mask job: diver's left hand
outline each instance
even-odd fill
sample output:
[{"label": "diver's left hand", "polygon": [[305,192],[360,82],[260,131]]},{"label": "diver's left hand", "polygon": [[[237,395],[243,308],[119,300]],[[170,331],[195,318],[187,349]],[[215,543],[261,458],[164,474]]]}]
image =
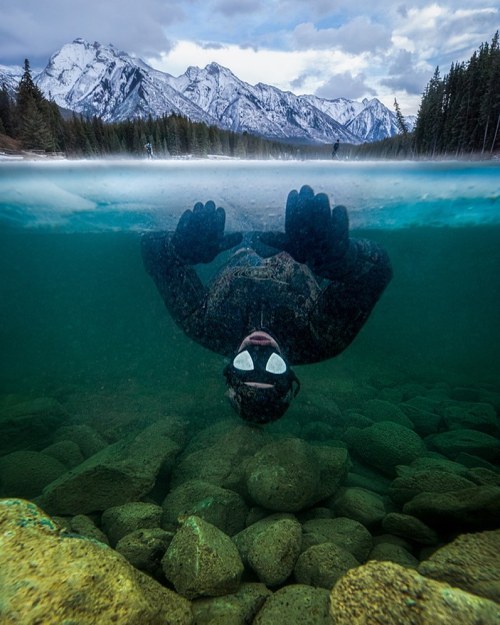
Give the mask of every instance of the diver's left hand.
[{"label": "diver's left hand", "polygon": [[210,263],[221,252],[231,248],[240,243],[242,239],[242,233],[224,234],[226,211],[220,207],[216,208],[214,201],[209,201],[205,204],[199,202],[195,204],[192,210],[186,210],[180,218],[175,232],[172,238],[172,242],[177,253],[187,264]]},{"label": "diver's left hand", "polygon": [[295,189],[290,192],[287,201],[285,219],[285,233],[271,232],[261,234],[260,239],[264,244],[287,252],[298,262],[307,264],[311,270],[321,276],[325,273],[325,267],[337,262],[344,257],[349,248],[349,227],[347,211],[344,206],[337,206],[331,211],[328,196],[323,193],[315,194],[311,187],[306,185],[301,188],[299,194]]}]

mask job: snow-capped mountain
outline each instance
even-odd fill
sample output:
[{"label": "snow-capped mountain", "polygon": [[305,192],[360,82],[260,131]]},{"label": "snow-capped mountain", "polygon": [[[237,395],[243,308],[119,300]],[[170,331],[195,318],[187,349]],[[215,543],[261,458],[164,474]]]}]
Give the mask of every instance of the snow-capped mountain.
[{"label": "snow-capped mountain", "polygon": [[60,106],[88,116],[98,115],[105,121],[122,121],[127,119],[175,113],[184,115],[195,121],[202,121],[206,123],[216,123],[206,113],[169,85],[169,76],[150,67],[142,61],[116,49],[113,45],[104,46],[98,43],[90,44],[82,39],[77,39],[71,44],[67,44],[51,57],[47,66],[36,78],[36,82],[43,92]]},{"label": "snow-capped mountain", "polygon": [[[329,100],[310,95],[298,96],[261,83],[253,86],[237,78],[230,70],[212,62],[204,68],[190,67],[180,76],[176,77],[154,69],[139,59],[120,51],[111,45],[92,44],[77,38],[73,43],[65,45],[51,57],[45,69],[35,76],[35,81],[46,96],[54,100],[59,106],[87,116],[99,116],[105,121],[121,121],[127,119],[176,113],[198,121],[239,132],[245,131],[268,138],[301,142],[332,143],[338,139],[342,142],[357,143],[376,140],[397,134],[396,115],[376,99],[359,102],[343,98]],[[23,69],[0,66],[0,87],[4,82],[10,91],[14,91]]]},{"label": "snow-capped mountain", "polygon": [[5,66],[0,64],[0,88],[6,88],[8,93],[13,97],[23,73],[23,69],[19,66]]},{"label": "snow-capped mountain", "polygon": [[344,142],[357,143],[359,140],[334,119],[298,96],[261,83],[253,86],[240,80],[230,70],[212,62],[204,68],[189,67],[185,73],[177,78],[170,78],[170,84],[205,111],[223,127],[238,132],[246,131],[250,133],[278,139],[290,139],[320,142],[331,141],[338,137]]}]

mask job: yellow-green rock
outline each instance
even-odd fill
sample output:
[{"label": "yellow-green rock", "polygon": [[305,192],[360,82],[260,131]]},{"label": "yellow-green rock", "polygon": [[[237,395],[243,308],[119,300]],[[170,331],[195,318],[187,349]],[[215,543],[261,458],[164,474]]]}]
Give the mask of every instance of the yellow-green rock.
[{"label": "yellow-green rock", "polygon": [[500,621],[500,605],[444,583],[425,578],[412,569],[406,568],[394,563],[371,561],[364,565],[349,571],[335,585],[330,596],[330,615],[335,625],[401,625],[405,624],[418,625],[498,625]]},{"label": "yellow-green rock", "polygon": [[4,625],[59,625],[63,623],[85,625],[116,623],[123,625],[190,625],[192,621],[191,607],[188,601],[136,570],[119,554],[104,544],[64,532],[33,503],[18,499],[2,499],[0,503],[0,623]]}]

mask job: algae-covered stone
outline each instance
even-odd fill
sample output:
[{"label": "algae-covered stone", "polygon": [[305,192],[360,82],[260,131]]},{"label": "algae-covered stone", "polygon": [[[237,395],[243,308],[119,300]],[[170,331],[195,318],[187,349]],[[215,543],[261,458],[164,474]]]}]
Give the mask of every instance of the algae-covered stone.
[{"label": "algae-covered stone", "polygon": [[496,437],[483,432],[471,429],[455,429],[427,437],[426,440],[430,446],[449,458],[454,461],[461,453],[468,453],[474,455],[491,462],[498,462],[500,455],[500,440]]},{"label": "algae-covered stone", "polygon": [[403,567],[393,563],[372,561],[362,566],[347,572],[335,585],[330,595],[330,613],[334,625],[365,625],[369,623],[380,623],[386,625],[400,625],[408,623],[415,625],[498,625],[500,617],[500,605],[440,582],[425,578],[412,569]]},{"label": "algae-covered stone", "polygon": [[335,497],[332,507],[336,516],[345,517],[356,520],[367,527],[370,527],[378,523],[385,517],[386,513],[384,502],[381,496],[364,488],[354,487],[342,488]]},{"label": "algae-covered stone", "polygon": [[[186,481],[196,479],[211,483],[238,492],[242,495],[244,463],[245,459],[253,455],[265,444],[269,441],[270,435],[264,430],[243,425],[232,427],[225,432],[216,427],[206,428],[210,431],[205,438],[200,434],[196,439],[208,442],[200,448],[196,444],[192,452],[193,445],[190,445],[187,451],[180,459],[172,473],[170,484],[171,488],[175,488]],[[214,432],[216,436],[212,436]]]},{"label": "algae-covered stone", "polygon": [[280,512],[296,512],[312,505],[332,495],[347,472],[350,464],[347,452],[344,448],[315,447],[300,439],[285,439],[267,445],[249,459],[246,465],[246,485],[250,496],[255,503],[269,510]]},{"label": "algae-covered stone", "polygon": [[111,507],[138,500],[151,490],[160,471],[171,467],[179,451],[179,445],[165,435],[164,425],[160,422],[147,428],[131,440],[124,440],[109,446],[91,457],[47,486],[39,501],[40,505],[51,513],[64,515],[86,513],[105,510]]},{"label": "algae-covered stone", "polygon": [[421,574],[450,584],[472,593],[488,598],[500,603],[500,530],[461,535],[451,542],[437,550],[426,560],[421,563],[418,570]]},{"label": "algae-covered stone", "polygon": [[2,599],[0,603],[0,622],[4,625],[34,624],[55,625],[74,623],[81,625],[93,625],[97,623],[118,623],[125,625],[192,625],[192,616],[189,602],[172,591],[163,587],[132,567],[122,556],[102,543],[62,533],[44,512],[32,503],[22,500],[8,499],[0,501],[0,586],[2,590]]},{"label": "algae-covered stone", "polygon": [[84,457],[78,445],[74,441],[68,440],[61,440],[43,449],[42,452],[46,455],[52,456],[58,460],[68,468],[72,468],[84,461]]},{"label": "algae-covered stone", "polygon": [[275,514],[255,523],[238,534],[233,538],[244,563],[248,564],[258,576],[259,580],[269,586],[275,586],[281,584],[290,576],[300,552],[302,537],[302,529],[300,523],[291,515]]},{"label": "algae-covered stone", "polygon": [[69,440],[77,444],[84,458],[88,458],[107,447],[108,443],[98,432],[88,425],[84,424],[73,424],[60,427],[54,434],[54,441],[59,442]]},{"label": "algae-covered stone", "polygon": [[345,437],[350,447],[359,458],[368,465],[377,469],[388,475],[393,475],[398,464],[409,464],[414,460],[426,453],[426,447],[418,434],[407,427],[388,421],[380,421],[364,429],[350,428],[346,431]]},{"label": "algae-covered stone", "polygon": [[46,486],[67,471],[66,467],[59,461],[52,457],[36,451],[18,451],[6,455],[0,458],[0,495],[6,497],[33,498],[40,494]]},{"label": "algae-covered stone", "polygon": [[342,517],[331,519],[313,519],[303,524],[303,542],[302,549],[304,550],[313,545],[327,542],[331,542],[342,547],[351,553],[360,563],[365,561],[372,547],[372,537],[369,531],[360,523],[354,520]]},{"label": "algae-covered stone", "polygon": [[397,477],[391,484],[389,491],[389,495],[393,501],[403,504],[422,492],[444,493],[467,488],[474,486],[474,482],[459,475],[437,469],[431,469],[429,470],[415,471],[407,470],[401,477]]},{"label": "algae-covered stone", "polygon": [[327,590],[322,588],[315,588],[308,585],[298,584],[293,584],[280,589],[268,598],[251,625],[331,625],[328,610],[328,600],[329,594]]},{"label": "algae-covered stone", "polygon": [[39,450],[52,442],[55,429],[69,417],[62,406],[55,399],[43,397],[32,399],[24,399],[14,396],[4,396],[0,402],[0,454],[20,450]]},{"label": "algae-covered stone", "polygon": [[310,547],[300,555],[295,565],[294,574],[297,582],[327,589],[331,589],[335,582],[350,569],[356,567],[360,564],[352,554],[342,547],[333,543],[326,542],[316,545]]},{"label": "algae-covered stone", "polygon": [[248,514],[248,508],[244,500],[238,493],[201,480],[189,480],[171,491],[166,497],[162,504],[163,511],[162,522],[163,527],[177,524],[179,516],[186,516],[195,515],[214,525],[230,536],[234,535],[245,527],[245,520]]},{"label": "algae-covered stone", "polygon": [[120,553],[136,568],[146,572],[156,577],[160,577],[162,568],[161,561],[167,549],[173,538],[173,533],[157,528],[141,529],[133,531],[120,539],[115,546],[116,551]]},{"label": "algae-covered stone", "polygon": [[194,618],[196,625],[247,625],[252,622],[256,614],[260,609],[265,601],[272,593],[263,583],[243,583],[236,593],[227,595],[220,597],[197,599],[192,602],[192,607]]},{"label": "algae-covered stone", "polygon": [[485,402],[455,402],[451,401],[445,403],[442,407],[441,412],[446,429],[452,430],[459,429],[469,429],[481,431],[490,434],[494,435],[498,433],[499,427],[497,415],[494,406]]},{"label": "algae-covered stone", "polygon": [[438,537],[436,532],[416,517],[406,514],[392,512],[386,515],[382,522],[383,529],[388,533],[403,537],[416,542],[427,545],[435,545],[438,541]]},{"label": "algae-covered stone", "polygon": [[205,596],[218,596],[235,592],[238,588],[244,567],[236,547],[229,537],[216,527],[195,516],[190,516],[183,523],[175,535],[162,560],[162,566],[166,577],[174,586],[179,593],[190,599]]},{"label": "algae-covered stone", "polygon": [[397,405],[385,400],[377,399],[372,399],[365,402],[362,406],[361,413],[376,422],[385,421],[389,421],[397,423],[413,430],[413,423]]},{"label": "algae-covered stone", "polygon": [[97,527],[92,519],[86,515],[77,515],[70,519],[69,526],[70,531],[80,535],[83,537],[88,538],[102,542],[109,545],[108,537]]},{"label": "algae-covered stone", "polygon": [[461,529],[489,529],[498,527],[500,520],[500,487],[494,486],[478,486],[447,493],[429,493],[425,492],[418,495],[404,505],[402,510],[406,514],[413,515],[434,527]]},{"label": "algae-covered stone", "polygon": [[102,526],[109,539],[111,544],[114,545],[124,536],[138,529],[144,529],[159,528],[162,511],[161,507],[155,504],[143,502],[132,502],[122,505],[109,508],[104,512],[101,518]]},{"label": "algae-covered stone", "polygon": [[373,547],[368,556],[368,560],[387,561],[393,562],[402,566],[412,568],[417,568],[419,564],[419,560],[412,555],[405,547],[397,544],[386,542],[380,542]]}]

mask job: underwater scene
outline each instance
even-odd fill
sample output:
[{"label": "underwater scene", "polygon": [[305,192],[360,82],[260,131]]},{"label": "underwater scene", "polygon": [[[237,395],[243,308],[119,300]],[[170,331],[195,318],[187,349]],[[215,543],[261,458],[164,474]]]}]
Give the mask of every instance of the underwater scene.
[{"label": "underwater scene", "polygon": [[[191,625],[327,625],[369,623],[500,623],[500,168],[497,163],[291,162],[199,161],[0,162],[0,622],[5,623],[127,623]],[[261,425],[244,420],[232,409],[223,370],[231,360],[188,337],[170,315],[142,260],[140,243],[148,233],[174,231],[183,211],[211,199],[226,210],[226,232],[283,231],[287,193],[306,184],[348,209],[351,238],[373,240],[388,252],[394,276],[350,345],[333,358],[293,367],[301,389],[281,418]],[[202,283],[209,284],[233,254],[226,249],[210,263],[195,265]],[[287,326],[273,331],[286,336]]]}]

